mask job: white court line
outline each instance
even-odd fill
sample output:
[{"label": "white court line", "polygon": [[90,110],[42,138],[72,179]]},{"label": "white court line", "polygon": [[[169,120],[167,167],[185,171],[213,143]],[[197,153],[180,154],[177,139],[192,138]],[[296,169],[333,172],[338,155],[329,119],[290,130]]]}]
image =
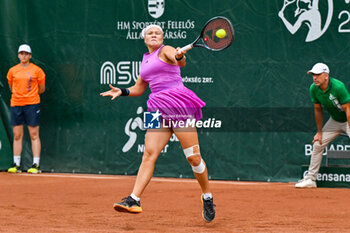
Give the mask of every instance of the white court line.
[{"label": "white court line", "polygon": [[[88,174],[84,175],[80,174],[49,174],[45,173],[35,175],[33,174],[20,173],[22,174],[17,174],[22,176],[43,177],[49,177],[70,178],[76,178],[91,179],[112,180],[128,179],[135,178],[135,176],[122,176],[114,175],[116,176],[110,175],[111,176],[101,175],[93,175]],[[214,184],[218,184],[245,185],[267,185],[286,184],[284,183],[260,182],[253,182],[231,181],[225,181],[213,180],[209,180],[210,183]],[[197,180],[193,179],[173,178],[166,178],[152,177],[151,181],[160,182],[184,183],[197,183]]]}]

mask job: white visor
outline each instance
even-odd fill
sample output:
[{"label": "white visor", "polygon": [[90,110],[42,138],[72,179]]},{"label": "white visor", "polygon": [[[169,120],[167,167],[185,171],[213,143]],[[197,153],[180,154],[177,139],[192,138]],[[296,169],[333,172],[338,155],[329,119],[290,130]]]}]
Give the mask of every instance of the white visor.
[{"label": "white visor", "polygon": [[151,24],[149,25],[142,30],[141,34],[142,38],[145,38],[146,33],[150,28],[154,27],[159,29],[162,33],[163,35],[163,31],[162,29],[159,25],[153,24]]}]

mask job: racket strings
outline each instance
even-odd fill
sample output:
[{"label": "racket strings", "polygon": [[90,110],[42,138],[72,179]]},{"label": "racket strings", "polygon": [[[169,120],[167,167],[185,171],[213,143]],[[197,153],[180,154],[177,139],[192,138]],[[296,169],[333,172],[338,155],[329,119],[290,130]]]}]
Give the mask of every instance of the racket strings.
[{"label": "racket strings", "polygon": [[[230,23],[226,20],[221,18],[217,18],[208,23],[203,31],[202,38],[204,43],[210,48],[216,50],[221,50],[229,46],[230,46],[234,39],[234,34],[233,29]],[[226,32],[226,36],[223,38],[218,38],[216,35],[216,31],[220,29],[224,29]]]}]

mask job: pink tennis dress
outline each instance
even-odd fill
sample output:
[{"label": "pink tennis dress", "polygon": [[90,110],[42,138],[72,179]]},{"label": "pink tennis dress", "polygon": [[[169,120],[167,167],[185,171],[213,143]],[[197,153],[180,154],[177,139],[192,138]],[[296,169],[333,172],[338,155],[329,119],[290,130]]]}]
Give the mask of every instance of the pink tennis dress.
[{"label": "pink tennis dress", "polygon": [[164,45],[152,53],[146,53],[144,54],[140,71],[140,75],[143,80],[148,83],[152,93],[149,96],[147,103],[148,111],[154,112],[158,110],[162,114],[162,118],[175,121],[182,120],[193,119],[200,120],[202,117],[202,112],[201,108],[205,106],[205,103],[192,91],[184,86],[183,84],[179,66],[169,64],[159,59],[158,55]]}]

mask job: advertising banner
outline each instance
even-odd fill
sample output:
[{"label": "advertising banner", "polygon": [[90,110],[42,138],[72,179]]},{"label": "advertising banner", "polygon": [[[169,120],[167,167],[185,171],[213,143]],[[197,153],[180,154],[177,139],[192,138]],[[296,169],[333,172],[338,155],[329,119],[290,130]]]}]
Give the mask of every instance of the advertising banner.
[{"label": "advertising banner", "polygon": [[[317,176],[317,180],[316,181],[317,187],[341,188],[350,188],[350,167],[331,167],[321,166],[319,173]],[[302,177],[304,177],[307,173],[308,166],[305,165],[301,167],[302,173]]]},{"label": "advertising banner", "polygon": [[[214,1],[166,0],[107,0],[77,1],[59,0],[47,1],[41,0],[29,1],[14,0],[0,2],[0,57],[0,79],[5,84],[4,97],[7,104],[11,95],[7,85],[6,76],[8,69],[18,63],[17,52],[19,44],[28,43],[32,49],[32,62],[41,67],[46,74],[46,91],[41,97],[41,116],[40,135],[42,143],[41,168],[46,171],[136,175],[145,149],[145,118],[151,123],[153,116],[145,116],[150,88],[140,97],[119,97],[113,101],[98,94],[108,90],[110,84],[122,88],[133,86],[139,77],[142,58],[148,51],[141,36],[142,29],[151,23],[161,26],[164,32],[164,44],[179,48],[195,40],[206,22],[212,17],[223,16],[232,22],[235,32],[235,42],[228,48],[218,53],[201,48],[194,48],[186,54],[186,66],[181,68],[182,82],[205,102],[202,122],[197,124],[201,153],[208,167],[211,179],[274,181],[296,181],[300,175],[300,165],[309,162],[313,137],[316,132],[312,102],[308,91],[313,78],[305,73],[317,62],[325,62],[329,67],[331,76],[341,80],[350,88],[349,72],[350,20],[350,3],[346,0],[275,1],[231,0]],[[160,154],[154,172],[154,176],[185,177],[194,177],[178,139],[173,135]],[[348,148],[350,143],[347,138],[342,138],[330,145]],[[31,150],[25,150],[25,161],[31,161]]]}]

